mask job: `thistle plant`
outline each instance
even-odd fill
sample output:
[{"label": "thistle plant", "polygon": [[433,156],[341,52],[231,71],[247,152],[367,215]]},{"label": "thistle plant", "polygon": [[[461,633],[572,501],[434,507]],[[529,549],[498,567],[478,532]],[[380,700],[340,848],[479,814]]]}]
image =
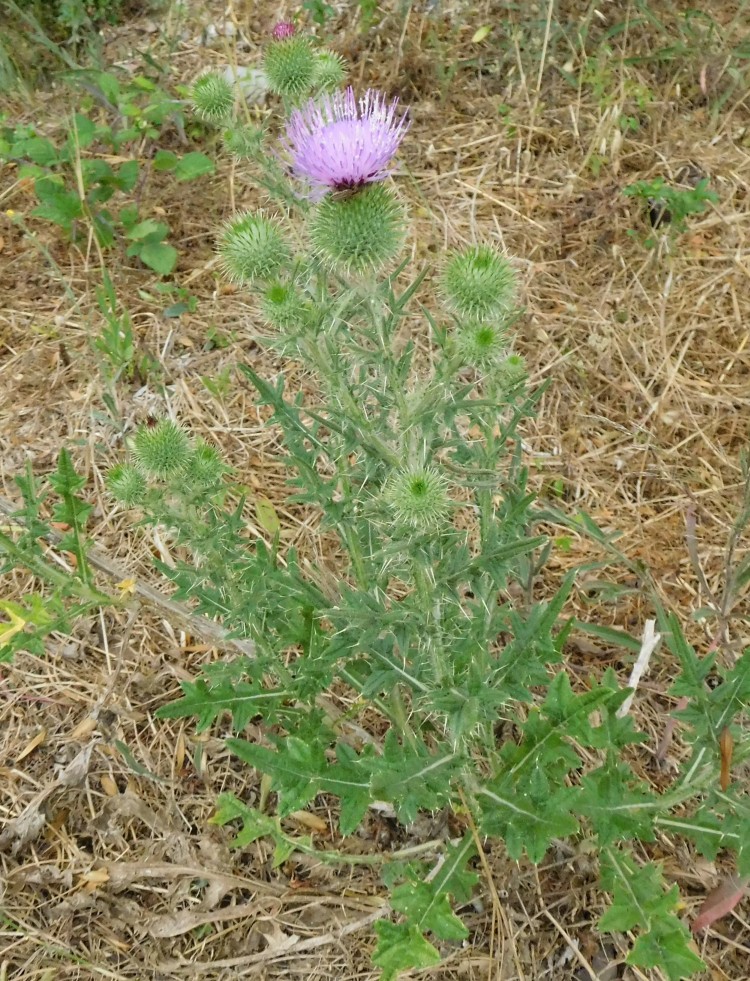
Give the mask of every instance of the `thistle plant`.
[{"label": "thistle plant", "polygon": [[[731,848],[741,876],[750,874],[750,799],[742,785],[720,776],[724,731],[732,735],[735,766],[750,756],[740,723],[750,695],[750,652],[726,669],[691,650],[674,618],[660,612],[660,630],[680,669],[671,693],[691,700],[683,719],[687,750],[677,776],[654,787],[638,775],[646,738],[627,711],[628,687],[610,669],[597,678],[579,679],[564,666],[565,640],[579,625],[564,613],[577,573],[570,572],[556,591],[536,588],[554,546],[542,529],[552,516],[529,491],[521,428],[539,402],[512,342],[522,294],[515,264],[490,240],[445,256],[432,280],[442,305],[415,302],[431,270],[410,276],[402,251],[408,232],[408,214],[395,183],[395,157],[408,131],[408,114],[377,92],[314,95],[317,51],[303,35],[278,29],[266,56],[265,68],[288,113],[280,146],[264,133],[246,146],[270,199],[263,212],[238,215],[217,234],[224,274],[249,289],[269,327],[268,343],[303,361],[319,381],[320,402],[309,406],[285,390],[284,374],[268,380],[247,364],[238,366],[283,437],[291,501],[319,519],[321,530],[337,537],[344,559],[332,569],[305,568],[279,533],[279,520],[267,503],[255,502],[259,534],[248,539],[247,501],[218,452],[168,419],[140,430],[130,439],[128,455],[109,475],[110,494],[144,523],[167,527],[186,557],[161,569],[181,598],[254,646],[254,655],[210,664],[201,678],[182,683],[182,697],[159,709],[160,718],[196,717],[201,732],[229,714],[234,732],[226,745],[276,792],[273,815],[226,794],[219,797],[215,823],[239,823],[236,848],[265,835],[275,842],[278,863],[296,849],[326,860],[380,864],[388,891],[373,956],[385,979],[440,961],[439,945],[467,940],[470,933],[457,912],[481,886],[472,862],[486,838],[501,839],[511,859],[539,862],[559,839],[583,840],[599,860],[601,884],[611,901],[599,929],[636,934],[628,960],[646,969],[658,966],[673,980],[702,968],[681,917],[676,887],[668,889],[661,866],[642,857],[657,835],[683,835],[707,856]],[[338,836],[355,833],[371,806],[387,807],[407,827],[424,811],[450,814],[453,838],[421,842],[402,853],[325,851],[285,830],[281,819],[314,803],[320,793],[338,798]],[[225,116],[226,94],[203,79],[195,89],[200,114],[236,132],[241,123]],[[404,322],[418,308],[424,316],[420,344],[403,341]],[[569,524],[609,548],[612,540],[583,515]],[[262,725],[262,740],[244,737],[250,719]],[[705,676],[717,668],[723,683],[709,690]]]}]

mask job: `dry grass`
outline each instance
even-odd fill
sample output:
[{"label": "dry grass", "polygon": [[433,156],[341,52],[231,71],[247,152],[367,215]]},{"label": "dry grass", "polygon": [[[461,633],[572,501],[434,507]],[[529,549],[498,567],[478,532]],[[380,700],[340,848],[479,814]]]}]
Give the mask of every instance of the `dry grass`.
[{"label": "dry grass", "polygon": [[[359,82],[383,86],[412,103],[414,119],[399,184],[414,217],[411,247],[417,264],[450,247],[490,236],[519,258],[528,310],[517,340],[535,382],[552,382],[526,437],[535,484],[544,493],[554,484],[569,508],[584,508],[605,527],[622,529],[622,549],[648,566],[701,651],[712,641],[689,617],[704,602],[685,541],[686,515],[698,515],[697,545],[709,587],[722,586],[723,550],[739,499],[739,452],[747,445],[750,365],[750,148],[745,88],[731,89],[725,50],[718,44],[671,61],[623,64],[623,56],[645,51],[650,32],[636,25],[614,36],[592,79],[584,63],[598,48],[565,49],[542,3],[537,46],[515,31],[520,15],[491,0],[432,21],[414,8],[405,21],[390,10],[379,32],[363,42],[345,14],[335,35]],[[261,788],[223,748],[220,731],[197,737],[191,725],[154,721],[153,710],[219,652],[148,603],[133,617],[105,614],[50,642],[45,659],[22,655],[0,677],[0,814],[4,823],[25,814],[29,834],[8,843],[1,856],[0,979],[371,978],[369,926],[381,906],[379,882],[365,871],[334,871],[297,857],[273,871],[266,843],[230,853],[226,834],[208,823],[219,791],[256,800]],[[37,244],[9,219],[0,226],[0,495],[16,498],[12,478],[29,459],[38,473],[50,471],[60,445],[69,445],[89,478],[88,495],[97,505],[91,534],[109,557],[148,582],[155,543],[132,529],[102,496],[102,472],[121,454],[122,438],[102,420],[102,382],[89,342],[100,324],[94,292],[102,277],[96,252],[63,242],[53,229],[28,221]],[[202,381],[246,360],[269,375],[284,369],[290,388],[312,388],[298,365],[280,363],[257,343],[260,332],[245,298],[221,285],[212,266],[212,236],[232,207],[254,206],[260,198],[250,184],[222,161],[218,177],[176,190],[165,183],[147,204],[166,209],[181,256],[176,279],[199,297],[197,312],[169,322],[137,291],[152,282],[146,271],[118,261],[111,270],[119,298],[127,301],[141,346],[159,358],[164,382],[119,391],[129,431],[151,411],[169,414],[221,446],[242,479],[275,500],[290,538],[312,563],[335,563],[311,516],[287,509],[275,437],[239,379],[221,402],[209,396]],[[621,964],[624,951],[600,940],[594,927],[602,905],[584,843],[551,853],[540,868],[510,862],[497,847],[482,860],[485,877],[475,908],[461,912],[472,934],[471,947],[445,951],[445,965],[419,976],[444,979],[644,978]],[[628,231],[645,232],[643,213],[620,190],[635,180],[692,167],[707,175],[720,198],[673,246],[648,253]],[[750,931],[746,904],[700,941],[714,980],[749,978]],[[656,745],[667,723],[673,664],[660,654],[632,709]],[[720,870],[666,838],[653,849],[694,907]],[[227,56],[194,41],[202,23],[222,18],[223,2],[210,2],[170,55],[174,78],[185,80]],[[279,12],[274,4],[249,2],[232,10],[248,44],[236,57],[243,64],[258,60],[262,36]],[[641,599],[588,607],[582,592],[575,601],[589,617],[640,634],[651,611]],[[430,822],[408,832],[373,816],[355,843],[362,850],[396,848],[435,831]],[[67,107],[65,94],[54,90],[10,106],[11,118],[51,127]],[[146,21],[111,31],[108,54],[123,62],[147,41],[164,53]],[[589,673],[612,663],[625,681],[629,667],[613,652],[581,644],[570,651],[570,665]],[[33,203],[9,167],[0,177],[0,205],[23,216]],[[591,32],[635,18],[634,4],[604,4]],[[738,5],[716,0],[710,14],[732,32],[742,27]],[[319,801],[311,820],[321,843],[333,839],[328,803]],[[17,572],[3,579],[1,598],[21,597],[30,584]],[[748,644],[745,603],[729,627],[731,644]],[[573,22],[588,4],[558,3],[560,21]],[[617,121],[621,114],[638,114],[640,128],[623,136]],[[571,564],[595,554],[590,544],[573,540]],[[670,11],[688,6],[654,1],[650,7],[670,25]],[[210,328],[233,338],[223,349],[205,344]],[[470,36],[485,22],[495,29],[479,48]],[[634,109],[635,85],[651,92],[650,104]],[[136,774],[117,744],[125,745],[142,770]],[[560,69],[585,82],[570,86]],[[444,73],[458,62],[451,85]]]}]

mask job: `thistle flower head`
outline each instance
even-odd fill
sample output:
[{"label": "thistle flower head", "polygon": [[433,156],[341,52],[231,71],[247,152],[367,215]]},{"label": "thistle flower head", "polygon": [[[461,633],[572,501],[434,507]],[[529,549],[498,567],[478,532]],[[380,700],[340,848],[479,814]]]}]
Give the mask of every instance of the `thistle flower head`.
[{"label": "thistle flower head", "polygon": [[133,507],[142,502],[147,492],[147,482],[142,472],[132,465],[126,464],[118,464],[108,472],[106,483],[109,490],[115,499],[127,507]]},{"label": "thistle flower head", "polygon": [[451,506],[446,479],[436,468],[428,466],[406,467],[391,476],[386,486],[385,497],[396,523],[414,528],[428,530],[442,523],[449,513]]},{"label": "thistle flower head", "polygon": [[184,430],[169,420],[163,419],[154,426],[142,426],[135,435],[132,447],[133,455],[136,465],[145,475],[161,480],[167,480],[182,473],[190,457],[191,450],[189,437]]},{"label": "thistle flower head", "polygon": [[273,40],[280,41],[292,37],[295,33],[295,25],[289,21],[279,21],[274,27],[271,33]]},{"label": "thistle flower head", "polygon": [[384,96],[375,90],[368,90],[362,98],[356,99],[350,86],[346,91],[324,96],[319,101],[311,100],[301,109],[293,111],[287,126],[285,146],[289,156],[293,172],[310,184],[313,195],[320,197],[328,190],[351,190],[384,179],[391,173],[390,164],[409,126],[407,114],[397,115],[398,100],[387,103]]},{"label": "thistle flower head", "polygon": [[403,243],[406,225],[404,209],[389,189],[380,184],[374,184],[357,193],[341,196],[329,195],[317,205],[310,222],[310,236],[314,250],[323,263],[333,269],[358,275],[374,271],[391,261],[397,254]]},{"label": "thistle flower head", "polygon": [[223,76],[215,72],[207,72],[195,81],[192,92],[192,100],[196,111],[201,117],[209,122],[220,124],[229,118],[233,110],[235,94],[232,84]]},{"label": "thistle flower head", "polygon": [[266,49],[264,55],[263,67],[270,89],[285,98],[297,100],[309,92],[312,86],[315,64],[315,54],[308,38],[292,34],[269,45]]},{"label": "thistle flower head", "polygon": [[245,212],[232,219],[225,225],[220,240],[218,250],[223,271],[227,278],[235,282],[250,282],[254,280],[271,278],[276,272],[290,257],[290,252],[277,223],[259,214]]},{"label": "thistle flower head", "polygon": [[442,278],[442,289],[454,311],[461,317],[477,320],[500,314],[510,314],[515,302],[517,287],[515,270],[506,257],[498,250],[487,244],[470,247],[454,255],[444,268]]}]

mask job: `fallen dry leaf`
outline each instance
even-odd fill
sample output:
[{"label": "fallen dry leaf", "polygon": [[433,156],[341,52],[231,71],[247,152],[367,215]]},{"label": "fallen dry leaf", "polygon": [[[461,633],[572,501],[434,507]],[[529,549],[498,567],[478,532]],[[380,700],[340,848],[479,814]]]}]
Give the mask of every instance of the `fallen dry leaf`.
[{"label": "fallen dry leaf", "polygon": [[709,927],[717,920],[729,913],[743,898],[750,882],[750,877],[741,877],[732,875],[727,877],[714,889],[707,896],[701,906],[691,928],[694,933]]},{"label": "fallen dry leaf", "polygon": [[12,845],[11,850],[15,855],[21,847],[40,833],[47,821],[45,806],[50,796],[58,789],[80,785],[84,781],[89,769],[91,756],[95,743],[91,742],[82,748],[79,752],[61,772],[54,781],[37,793],[27,805],[18,817],[9,822],[0,834],[0,850]]},{"label": "fallen dry leaf", "polygon": [[236,906],[231,906],[211,911],[199,910],[201,911],[183,910],[173,914],[168,914],[149,918],[145,924],[145,928],[149,935],[155,938],[164,938],[180,936],[193,930],[203,925],[238,919],[256,919],[259,913],[268,914],[268,906],[256,901]]},{"label": "fallen dry leaf", "polygon": [[19,754],[16,759],[16,765],[24,759],[43,743],[46,737],[46,729],[42,728],[29,742]]}]

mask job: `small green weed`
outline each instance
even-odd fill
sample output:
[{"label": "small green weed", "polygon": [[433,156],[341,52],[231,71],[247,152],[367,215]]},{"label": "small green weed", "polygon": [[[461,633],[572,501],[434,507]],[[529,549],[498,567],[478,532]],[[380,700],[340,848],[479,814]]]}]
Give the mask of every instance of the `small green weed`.
[{"label": "small green weed", "polygon": [[[88,558],[89,544],[84,531],[93,507],[79,495],[88,481],[77,473],[69,453],[64,448],[59,454],[56,470],[41,482],[34,477],[29,466],[25,474],[15,479],[23,498],[23,505],[10,516],[10,522],[0,525],[0,576],[14,568],[27,568],[46,586],[42,591],[29,593],[20,602],[0,601],[0,663],[10,660],[16,651],[25,650],[38,656],[44,656],[46,637],[53,632],[69,632],[78,619],[104,607],[121,605],[118,599],[102,592],[95,586]],[[52,540],[57,551],[66,554],[70,571],[62,569],[49,556],[47,543]],[[51,519],[47,518],[47,499],[51,492],[58,501],[51,508]]]},{"label": "small green weed", "polygon": [[[704,213],[709,204],[718,202],[718,195],[708,188],[708,178],[701,179],[694,188],[673,187],[662,176],[649,181],[638,181],[622,190],[624,195],[641,200],[648,206],[648,213],[651,226],[655,229],[666,228],[672,239],[688,229],[687,218],[692,215]],[[658,240],[654,235],[648,235],[643,244],[648,248],[654,248]],[[632,229],[629,233],[633,236],[639,235]]]},{"label": "small green weed", "polygon": [[336,16],[336,12],[334,8],[323,0],[304,0],[302,7],[308,14],[313,22],[320,27],[325,27],[329,21]]},{"label": "small green weed", "polygon": [[[111,72],[75,72],[67,76],[85,90],[84,111],[73,114],[66,139],[61,143],[39,133],[31,126],[0,128],[0,160],[17,165],[19,178],[31,180],[38,203],[30,215],[56,225],[74,242],[92,229],[100,249],[111,249],[119,239],[127,242],[126,255],[137,258],[161,277],[172,273],[177,263],[178,251],[166,241],[170,230],[167,223],[143,216],[138,205],[127,198],[145,178],[144,168],[136,157],[115,163],[111,157],[125,157],[129,144],[158,139],[168,125],[185,134],[180,102],[147,77],[139,76],[123,86]],[[180,155],[170,150],[158,150],[151,165],[154,172],[171,172],[178,182],[189,181],[214,172],[214,161],[196,150]],[[139,147],[138,157],[142,159],[144,151]]]}]

